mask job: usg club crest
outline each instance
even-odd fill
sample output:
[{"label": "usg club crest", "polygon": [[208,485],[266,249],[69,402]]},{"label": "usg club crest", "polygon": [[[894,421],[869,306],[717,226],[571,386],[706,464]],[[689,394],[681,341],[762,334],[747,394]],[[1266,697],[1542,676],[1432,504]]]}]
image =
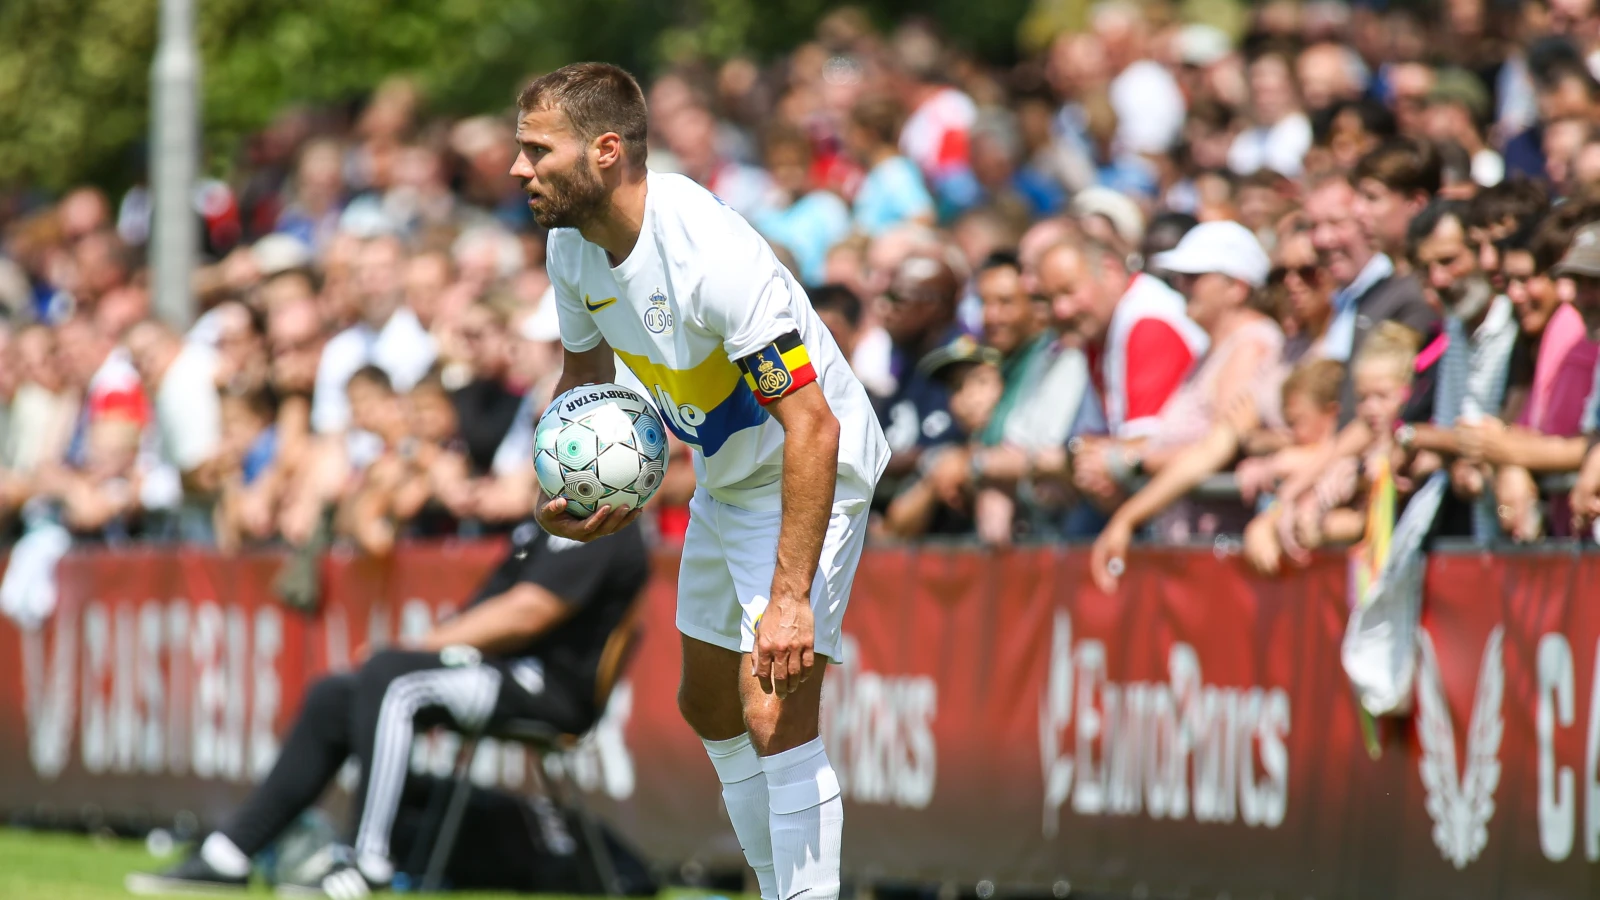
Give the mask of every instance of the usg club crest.
[{"label": "usg club crest", "polygon": [[668,335],[673,332],[674,324],[674,319],[665,295],[661,289],[657,288],[649,298],[650,307],[644,312],[643,319],[645,326],[650,332],[660,335]]},{"label": "usg club crest", "polygon": [[777,366],[771,359],[762,358],[758,366],[757,382],[761,393],[767,396],[777,396],[782,394],[788,387],[792,379],[789,373],[784,369]]}]

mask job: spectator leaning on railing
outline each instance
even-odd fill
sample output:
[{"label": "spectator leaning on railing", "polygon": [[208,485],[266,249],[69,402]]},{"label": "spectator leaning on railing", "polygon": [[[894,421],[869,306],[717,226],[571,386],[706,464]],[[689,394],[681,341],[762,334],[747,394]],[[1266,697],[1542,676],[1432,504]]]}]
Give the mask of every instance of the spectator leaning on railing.
[{"label": "spectator leaning on railing", "polygon": [[1463,457],[1494,467],[1497,510],[1503,530],[1516,541],[1532,541],[1545,534],[1570,536],[1572,516],[1564,497],[1553,498],[1547,523],[1539,508],[1538,475],[1575,470],[1589,445],[1581,437],[1585,408],[1591,394],[1600,347],[1590,338],[1581,313],[1562,294],[1562,282],[1552,273],[1580,224],[1600,217],[1600,207],[1569,201],[1536,225],[1502,241],[1499,254],[1507,290],[1534,361],[1525,387],[1517,394],[1515,408],[1509,395],[1504,416],[1459,424],[1457,437]]},{"label": "spectator leaning on railing", "polygon": [[[966,458],[958,443],[952,442],[928,448],[916,473],[896,495],[885,511],[885,527],[892,536],[907,538],[929,535],[957,536],[973,534],[981,510],[978,505],[982,490],[976,490],[965,474]],[[927,354],[918,362],[918,375],[939,382],[948,392],[948,410],[953,425],[963,436],[981,433],[991,422],[1004,389],[1000,352],[967,335],[961,335]]]},{"label": "spectator leaning on railing", "polygon": [[1041,262],[1041,285],[1052,297],[1053,312],[1059,327],[1083,343],[1088,360],[1091,378],[1101,402],[1108,437],[1083,437],[1067,464],[1070,482],[1090,502],[1103,509],[1113,508],[1139,469],[1141,443],[1155,431],[1160,412],[1208,343],[1204,331],[1186,316],[1184,298],[1164,282],[1148,274],[1129,274],[1124,258],[1092,240],[1057,246]]},{"label": "spectator leaning on railing", "polygon": [[213,506],[223,478],[220,454],[222,431],[217,375],[220,364],[217,352],[205,343],[185,339],[160,322],[146,321],[131,328],[125,343],[152,402],[159,460],[178,474],[183,498],[176,511],[178,536],[185,541],[211,541]]},{"label": "spectator leaning on railing", "polygon": [[[1157,255],[1151,262],[1174,275],[1183,289],[1191,316],[1207,333],[1210,346],[1165,406],[1142,452],[1146,470],[1158,474],[1171,465],[1196,465],[1196,446],[1205,444],[1217,424],[1226,421],[1232,430],[1232,445],[1221,439],[1212,455],[1222,459],[1198,466],[1196,482],[1236,456],[1239,438],[1259,427],[1278,428],[1283,424],[1277,386],[1281,382],[1282,332],[1274,321],[1251,306],[1251,300],[1265,285],[1271,262],[1254,236],[1237,222],[1208,222],[1191,229],[1173,250]],[[1242,525],[1219,521],[1220,511],[1186,503],[1166,508],[1159,529],[1165,538],[1182,542],[1195,534],[1206,535],[1222,530],[1237,531]],[[1116,512],[1101,539],[1103,550],[1120,558],[1133,529],[1161,509]],[[1235,503],[1231,511],[1243,513]]]},{"label": "spectator leaning on railing", "polygon": [[898,384],[895,393],[880,403],[879,414],[892,454],[885,476],[890,485],[916,470],[928,448],[955,441],[960,433],[949,415],[947,386],[924,371],[918,363],[929,353],[964,333],[956,318],[956,300],[960,286],[950,266],[941,258],[916,254],[905,259],[897,268],[887,294],[888,304],[884,324],[893,342]]},{"label": "spectator leaning on railing", "polygon": [[977,522],[980,536],[989,543],[1005,543],[1019,525],[1034,533],[1054,531],[1047,519],[1071,499],[1056,492],[1037,490],[1030,477],[1040,451],[1061,451],[1088,404],[1093,405],[1087,362],[1078,346],[1066,344],[1051,312],[1050,298],[1043,294],[1031,297],[1024,292],[1020,260],[1009,254],[993,255],[980,271],[976,282],[984,310],[984,342],[1000,352],[1004,392],[987,424],[967,450],[965,477],[978,492]]},{"label": "spectator leaning on railing", "polygon": [[[1600,340],[1600,223],[1590,223],[1574,234],[1570,247],[1552,272],[1556,277],[1569,279],[1574,288],[1572,303],[1581,316],[1591,341]],[[1594,449],[1600,441],[1600,389],[1591,389],[1583,414],[1581,438],[1564,439],[1561,445],[1549,448],[1561,452],[1570,452],[1582,445],[1584,454],[1577,482],[1570,496],[1575,527],[1587,527],[1600,517],[1600,453]],[[1600,381],[1600,367],[1596,367],[1596,379]]]}]

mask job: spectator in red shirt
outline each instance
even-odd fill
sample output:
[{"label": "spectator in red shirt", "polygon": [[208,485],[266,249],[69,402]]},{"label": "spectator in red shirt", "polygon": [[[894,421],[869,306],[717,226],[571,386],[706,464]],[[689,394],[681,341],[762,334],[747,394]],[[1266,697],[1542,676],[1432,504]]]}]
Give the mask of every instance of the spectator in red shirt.
[{"label": "spectator in red shirt", "polygon": [[115,338],[86,316],[79,316],[63,324],[58,331],[58,347],[65,360],[72,380],[82,387],[85,399],[80,411],[80,418],[68,455],[72,462],[81,463],[86,459],[88,429],[102,419],[114,417],[127,420],[141,428],[149,421],[149,413],[140,378],[126,349],[118,345]]},{"label": "spectator in red shirt", "polygon": [[1092,382],[1102,403],[1111,440],[1083,438],[1072,453],[1073,483],[1097,504],[1110,506],[1120,493],[1108,467],[1113,451],[1137,446],[1155,430],[1161,409],[1206,348],[1207,336],[1186,314],[1184,298],[1161,280],[1146,274],[1130,274],[1122,257],[1095,241],[1060,244],[1046,253],[1040,264],[1040,284],[1051,300],[1054,317],[1066,336],[1080,341],[1088,354]]}]

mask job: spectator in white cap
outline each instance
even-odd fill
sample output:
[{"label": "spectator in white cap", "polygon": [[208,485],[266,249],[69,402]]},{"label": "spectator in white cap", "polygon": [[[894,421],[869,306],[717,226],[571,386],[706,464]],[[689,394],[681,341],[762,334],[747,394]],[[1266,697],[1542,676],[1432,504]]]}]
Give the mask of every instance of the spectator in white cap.
[{"label": "spectator in white cap", "polygon": [[1144,215],[1137,203],[1126,195],[1108,187],[1096,186],[1079,191],[1073,198],[1069,207],[1069,214],[1078,221],[1080,227],[1086,235],[1109,246],[1113,246],[1125,255],[1137,249],[1143,240],[1145,229]]},{"label": "spectator in white cap", "polygon": [[[1235,221],[1204,222],[1187,232],[1174,249],[1154,256],[1151,263],[1166,272],[1187,302],[1187,315],[1209,338],[1209,346],[1167,401],[1146,437],[1121,439],[1104,451],[1105,470],[1111,479],[1126,491],[1140,474],[1158,472],[1181,455],[1185,449],[1201,440],[1239,398],[1253,398],[1261,419],[1275,425],[1281,421],[1277,400],[1284,336],[1276,322],[1256,307],[1256,298],[1267,281],[1271,261],[1253,233]],[[1217,531],[1219,523],[1198,523],[1200,531]]]},{"label": "spectator in white cap", "polygon": [[290,234],[274,233],[263,237],[250,247],[250,253],[261,277],[266,279],[288,271],[307,268],[313,263],[311,249],[299,239]]},{"label": "spectator in white cap", "polygon": [[1281,400],[1283,334],[1275,321],[1255,307],[1255,302],[1266,283],[1271,265],[1268,255],[1248,229],[1233,220],[1203,223],[1190,230],[1173,250],[1156,255],[1151,262],[1168,272],[1188,301],[1188,315],[1208,334],[1211,346],[1162,410],[1155,432],[1139,446],[1125,441],[1110,468],[1126,482],[1140,472],[1155,472],[1155,479],[1115,513],[1095,546],[1091,571],[1102,588],[1113,589],[1120,567],[1109,560],[1123,558],[1134,527],[1153,519],[1156,532],[1165,539],[1179,541],[1212,534],[1241,532],[1250,512],[1237,503],[1215,504],[1177,499],[1206,476],[1226,467],[1238,454],[1244,436],[1259,428],[1283,428]]}]

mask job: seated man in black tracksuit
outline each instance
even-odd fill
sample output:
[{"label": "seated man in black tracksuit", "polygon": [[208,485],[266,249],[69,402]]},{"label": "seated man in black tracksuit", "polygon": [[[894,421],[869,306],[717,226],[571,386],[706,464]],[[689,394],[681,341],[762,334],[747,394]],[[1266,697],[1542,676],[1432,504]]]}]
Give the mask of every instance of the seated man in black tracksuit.
[{"label": "seated man in black tracksuit", "polygon": [[311,686],[273,770],[222,828],[207,837],[187,859],[163,875],[131,874],[126,887],[135,894],[158,894],[246,886],[252,857],[269,846],[324,790],[350,755],[361,761],[362,779],[356,798],[355,851],[322,878],[322,893],[337,898],[360,897],[389,882],[394,872],[388,846],[417,729],[440,725],[470,730],[510,719],[534,719],[573,735],[586,731],[603,712],[595,704],[596,676],[605,644],[641,592],[649,571],[646,551],[638,527],[584,545],[552,536],[530,521],[514,531],[508,555],[465,607],[416,643],[377,652],[355,671],[327,676]]}]

